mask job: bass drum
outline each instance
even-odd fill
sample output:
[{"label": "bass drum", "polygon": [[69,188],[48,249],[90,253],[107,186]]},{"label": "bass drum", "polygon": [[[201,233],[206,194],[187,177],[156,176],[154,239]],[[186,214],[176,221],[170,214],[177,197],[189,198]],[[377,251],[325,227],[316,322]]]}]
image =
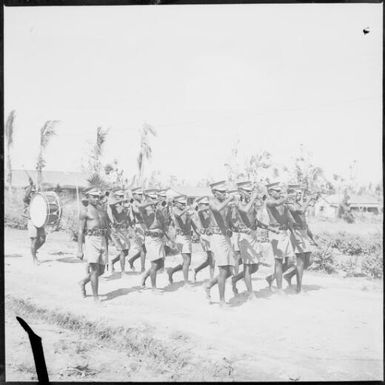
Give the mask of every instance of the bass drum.
[{"label": "bass drum", "polygon": [[51,192],[41,192],[37,193],[31,198],[30,209],[30,215],[32,223],[38,228],[48,226],[53,228],[57,228],[60,222],[61,217],[62,213],[62,209],[59,197],[55,192],[49,191]]}]

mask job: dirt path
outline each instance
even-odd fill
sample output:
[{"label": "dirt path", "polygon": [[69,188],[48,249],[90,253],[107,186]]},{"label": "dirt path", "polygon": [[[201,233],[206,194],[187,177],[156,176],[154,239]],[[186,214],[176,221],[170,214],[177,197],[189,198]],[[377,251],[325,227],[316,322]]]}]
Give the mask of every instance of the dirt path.
[{"label": "dirt path", "polygon": [[[99,381],[108,378],[119,381],[143,379],[160,380],[219,380],[260,381],[379,380],[383,379],[382,282],[358,278],[344,278],[307,272],[305,276],[304,294],[297,296],[289,288],[283,297],[267,291],[263,277],[270,269],[265,267],[252,281],[258,297],[254,302],[247,301],[243,295],[233,298],[230,287],[226,287],[226,295],[231,305],[223,310],[216,304],[207,304],[201,285],[208,277],[208,271],[203,271],[199,282],[186,289],[177,283],[168,287],[166,274],[160,274],[158,286],[163,289],[156,293],[139,287],[140,276],[134,272],[120,279],[119,274],[101,279],[100,290],[103,300],[100,305],[95,305],[90,297],[81,299],[77,282],[84,273],[84,266],[73,257],[76,245],[68,241],[67,235],[60,233],[51,234],[39,257],[43,263],[37,267],[32,266],[28,252],[28,240],[24,231],[5,229],[5,264],[7,381],[29,380],[32,373],[18,370],[17,365],[27,365],[26,357],[11,354],[16,345],[28,352],[24,332],[16,332],[14,316],[16,311],[23,316],[43,339],[46,358],[51,380],[72,379],[64,369],[67,359],[62,362],[61,349],[68,351],[68,366],[73,368],[77,346],[88,346],[81,353],[83,367],[87,363],[93,374],[87,380]],[[89,321],[88,329],[111,329],[109,342],[99,354],[100,335],[87,334],[70,324],[71,317],[79,320],[78,326]],[[203,256],[197,253],[193,255],[193,266],[198,265]],[[178,257],[166,258],[166,266],[174,265]],[[126,369],[131,362],[140,368],[136,370]],[[54,324],[58,318],[64,320],[60,327]],[[217,302],[217,290],[213,290],[213,299]],[[54,350],[57,344],[62,344],[58,352]],[[241,283],[238,288],[243,291],[245,286]],[[115,361],[119,362],[118,367],[111,364]],[[175,281],[182,277],[175,275]]]}]

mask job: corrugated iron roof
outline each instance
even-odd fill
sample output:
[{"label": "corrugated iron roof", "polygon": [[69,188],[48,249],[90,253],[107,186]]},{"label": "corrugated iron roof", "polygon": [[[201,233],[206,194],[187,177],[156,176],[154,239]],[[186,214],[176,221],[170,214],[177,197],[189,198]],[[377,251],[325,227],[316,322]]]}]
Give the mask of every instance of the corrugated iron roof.
[{"label": "corrugated iron roof", "polygon": [[[63,188],[75,188],[77,184],[81,188],[88,186],[87,175],[83,173],[79,172],[50,171],[43,171],[43,184],[49,186],[55,187],[58,185]],[[16,187],[24,187],[29,184],[27,172],[36,184],[37,174],[36,170],[13,170],[12,175],[12,185]]]}]

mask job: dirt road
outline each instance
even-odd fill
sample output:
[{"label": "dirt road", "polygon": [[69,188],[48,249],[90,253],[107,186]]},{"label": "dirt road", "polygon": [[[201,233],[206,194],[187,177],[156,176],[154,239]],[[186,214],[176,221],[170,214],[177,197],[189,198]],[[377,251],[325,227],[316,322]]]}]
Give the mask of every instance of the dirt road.
[{"label": "dirt road", "polygon": [[[286,295],[279,296],[267,290],[263,277],[271,269],[265,268],[255,276],[253,283],[257,296],[256,300],[249,302],[241,292],[246,289],[242,282],[239,286],[241,295],[233,297],[230,286],[226,287],[226,297],[231,305],[223,310],[216,302],[218,298],[217,289],[213,290],[214,303],[210,305],[205,298],[202,285],[208,277],[208,271],[203,271],[198,282],[190,287],[183,287],[177,282],[169,287],[165,273],[158,277],[159,292],[140,288],[140,275],[132,272],[121,279],[119,274],[101,279],[100,288],[102,303],[94,304],[91,297],[81,298],[77,283],[84,274],[84,265],[73,257],[77,244],[68,241],[68,235],[61,233],[50,234],[39,255],[41,266],[32,266],[26,231],[5,229],[6,354],[7,381],[30,380],[33,376],[33,361],[26,336],[14,319],[15,315],[21,315],[42,338],[50,377],[52,381],[82,379],[97,381],[109,379],[118,381],[157,380],[213,380],[264,381],[383,380],[382,282],[358,278],[346,278],[306,272],[303,295],[295,295],[291,289],[286,289]],[[193,266],[198,265],[204,256],[193,253]],[[165,266],[174,265],[179,257],[168,257]],[[183,278],[176,273],[175,282]]]}]

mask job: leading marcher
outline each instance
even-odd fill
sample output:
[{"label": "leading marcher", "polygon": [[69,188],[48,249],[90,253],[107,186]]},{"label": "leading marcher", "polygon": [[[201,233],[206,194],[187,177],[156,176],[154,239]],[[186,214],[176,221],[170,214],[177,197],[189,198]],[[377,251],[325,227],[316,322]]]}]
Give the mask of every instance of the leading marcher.
[{"label": "leading marcher", "polygon": [[291,239],[296,256],[296,268],[290,268],[283,276],[291,287],[291,280],[294,275],[296,275],[297,281],[297,285],[296,289],[299,294],[302,289],[302,283],[303,273],[311,264],[311,252],[312,246],[317,246],[306,220],[306,214],[308,207],[312,205],[317,198],[315,197],[310,197],[305,204],[303,201],[303,193],[300,185],[292,185],[288,185],[288,195],[292,195],[294,199],[288,201],[287,205],[294,220],[293,227],[293,231]]},{"label": "leading marcher", "polygon": [[[79,220],[78,247],[77,257],[82,260],[84,256],[87,263],[87,276],[79,282],[81,289],[82,296],[86,298],[86,292],[85,285],[90,282],[94,299],[95,301],[99,301],[98,290],[98,279],[104,272],[108,257],[109,221],[105,207],[100,202],[102,194],[98,188],[93,188],[87,192],[88,200],[88,205],[81,211]],[[83,247],[83,239],[84,241],[84,250]]]},{"label": "leading marcher", "polygon": [[145,239],[146,257],[151,264],[150,268],[143,275],[141,283],[144,288],[145,286],[147,278],[150,276],[152,288],[156,290],[156,280],[157,272],[164,267],[165,249],[165,242],[164,240],[167,229],[166,224],[166,219],[158,204],[158,190],[154,189],[144,190],[145,201],[137,205],[142,215],[145,231]]},{"label": "leading marcher", "polygon": [[227,190],[225,181],[220,181],[210,185],[213,196],[209,201],[210,214],[213,225],[211,227],[213,233],[210,237],[210,246],[216,266],[218,266],[219,273],[214,279],[210,280],[205,289],[208,299],[211,299],[210,290],[214,285],[218,284],[220,302],[221,306],[225,304],[225,287],[226,279],[232,275],[235,262],[233,248],[231,242],[231,238],[232,234],[230,230],[230,209],[229,204],[235,197],[231,195],[226,198],[226,192]]},{"label": "leading marcher", "polygon": [[271,245],[274,257],[274,273],[265,278],[267,279],[270,289],[275,278],[277,281],[278,292],[282,294],[282,274],[289,268],[290,264],[295,264],[295,255],[290,235],[292,234],[294,221],[290,213],[287,203],[288,199],[287,194],[283,195],[279,182],[277,182],[266,185],[269,197],[266,201],[266,209],[268,214],[271,227],[278,231],[277,235],[274,233],[270,234]]}]

